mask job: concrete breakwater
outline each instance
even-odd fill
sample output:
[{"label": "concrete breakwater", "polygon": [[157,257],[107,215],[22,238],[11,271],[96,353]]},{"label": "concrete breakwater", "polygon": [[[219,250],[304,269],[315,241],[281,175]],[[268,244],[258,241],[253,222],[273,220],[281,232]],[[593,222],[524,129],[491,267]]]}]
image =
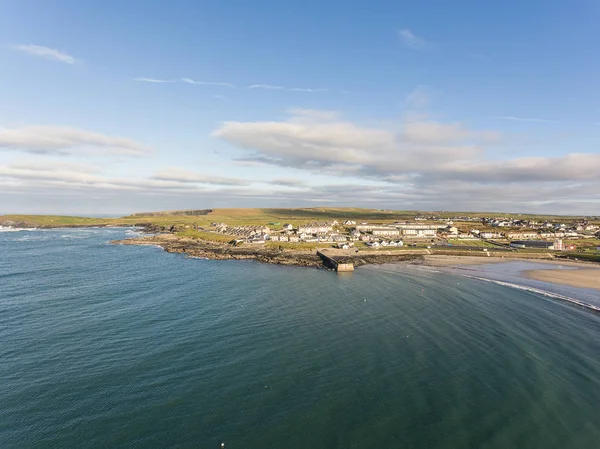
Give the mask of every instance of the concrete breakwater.
[{"label": "concrete breakwater", "polygon": [[332,255],[328,255],[328,251],[325,249],[317,250],[317,254],[322,260],[324,265],[329,268],[339,272],[347,272],[354,271],[354,264],[349,261],[339,261]]}]

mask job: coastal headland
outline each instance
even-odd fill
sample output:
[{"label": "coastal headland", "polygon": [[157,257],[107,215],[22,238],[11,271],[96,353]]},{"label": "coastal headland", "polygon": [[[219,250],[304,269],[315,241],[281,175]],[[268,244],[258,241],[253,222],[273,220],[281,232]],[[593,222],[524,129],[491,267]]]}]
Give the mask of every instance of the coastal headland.
[{"label": "coastal headland", "polygon": [[[564,263],[568,260],[593,264],[600,263],[600,217],[575,217],[445,212],[394,211],[375,209],[341,208],[303,208],[299,209],[198,209],[194,210],[138,213],[118,218],[103,218],[56,216],[32,216],[20,215],[0,216],[0,227],[22,228],[137,227],[143,234],[134,238],[112,242],[118,244],[159,246],[168,252],[184,254],[190,257],[213,259],[253,260],[265,263],[296,266],[352,269],[368,264],[407,263],[437,266],[477,264],[515,260],[531,260]],[[570,275],[564,269],[556,279]],[[582,287],[583,278],[579,276],[575,283]],[[541,277],[537,272],[528,275]],[[552,283],[552,276],[544,275]]]}]

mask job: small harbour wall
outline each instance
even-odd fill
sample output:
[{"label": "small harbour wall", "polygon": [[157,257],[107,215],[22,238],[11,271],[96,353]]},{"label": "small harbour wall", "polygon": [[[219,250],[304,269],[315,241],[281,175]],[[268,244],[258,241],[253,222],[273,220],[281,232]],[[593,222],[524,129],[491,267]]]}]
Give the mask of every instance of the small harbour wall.
[{"label": "small harbour wall", "polygon": [[336,259],[325,253],[325,250],[318,250],[317,254],[321,259],[326,267],[339,272],[347,272],[354,271],[354,264],[346,262],[342,263],[338,262]]}]

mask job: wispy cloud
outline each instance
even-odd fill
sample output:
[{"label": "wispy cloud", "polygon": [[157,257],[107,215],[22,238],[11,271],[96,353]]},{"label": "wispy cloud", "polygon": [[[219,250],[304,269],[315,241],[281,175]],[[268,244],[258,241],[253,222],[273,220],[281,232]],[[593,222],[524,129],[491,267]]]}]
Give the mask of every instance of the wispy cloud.
[{"label": "wispy cloud", "polygon": [[68,54],[55,49],[43,46],[35,45],[11,45],[11,49],[32,55],[73,65],[77,62],[75,58]]},{"label": "wispy cloud", "polygon": [[550,120],[535,118],[526,118],[511,116],[499,116],[495,117],[491,117],[494,119],[501,120],[513,121],[522,122],[528,122],[549,123],[558,123],[555,121]]},{"label": "wispy cloud", "polygon": [[112,136],[71,127],[43,125],[44,126],[26,126],[18,128],[0,128],[0,150],[21,151],[30,153],[54,155],[74,154],[79,155],[92,153],[99,154],[107,153],[134,156],[146,156],[152,153],[152,149],[131,139]]},{"label": "wispy cloud", "polygon": [[405,102],[408,107],[418,109],[422,109],[427,108],[430,104],[432,100],[432,94],[426,86],[420,85],[407,95]]},{"label": "wispy cloud", "polygon": [[291,88],[290,91],[305,92],[325,92],[329,91],[329,89],[319,88],[315,89],[309,88]]},{"label": "wispy cloud", "polygon": [[151,78],[139,77],[137,78],[132,79],[137,82],[156,83],[172,83],[177,81],[175,80],[167,80]]},{"label": "wispy cloud", "polygon": [[260,89],[279,90],[284,90],[285,88],[281,86],[272,85],[264,84],[254,84],[256,85],[252,85],[248,86],[248,89]]},{"label": "wispy cloud", "polygon": [[285,178],[281,179],[276,179],[269,181],[264,181],[267,183],[271,185],[283,186],[286,187],[299,188],[306,187],[307,185],[305,181],[296,179],[288,178]]},{"label": "wispy cloud", "polygon": [[225,96],[221,95],[212,95],[213,98],[215,98],[223,100],[227,100],[227,98]]},{"label": "wispy cloud", "polygon": [[282,86],[265,84],[255,84],[247,87],[249,89],[255,89],[278,90],[288,91],[303,92],[326,92],[330,89],[318,88],[287,88]]},{"label": "wispy cloud", "polygon": [[198,173],[193,171],[178,167],[165,167],[155,174],[152,179],[185,183],[199,183],[236,186],[245,186],[250,184],[249,181],[237,178],[223,177]]},{"label": "wispy cloud", "polygon": [[432,43],[429,42],[425,39],[414,34],[410,29],[406,28],[399,30],[398,34],[404,46],[413,50],[426,50],[432,47]]},{"label": "wispy cloud", "polygon": [[[196,85],[217,86],[221,86],[231,88],[238,88],[234,84],[223,82],[215,82],[199,81],[188,78],[184,78],[169,80],[143,77],[133,78],[133,81],[151,83],[171,83],[182,82],[187,84]],[[290,88],[278,85],[260,84],[248,85],[246,89],[255,89],[276,90],[292,92],[306,92],[310,93],[323,92],[328,92],[330,89],[322,88],[308,88],[294,87]],[[346,93],[349,91],[341,91]],[[215,96],[219,98],[223,96]]]},{"label": "wispy cloud", "polygon": [[198,81],[188,78],[181,78],[181,81],[189,84],[198,85],[206,85],[219,86],[223,86],[232,88],[236,88],[236,86],[230,83],[224,82],[212,82]]}]

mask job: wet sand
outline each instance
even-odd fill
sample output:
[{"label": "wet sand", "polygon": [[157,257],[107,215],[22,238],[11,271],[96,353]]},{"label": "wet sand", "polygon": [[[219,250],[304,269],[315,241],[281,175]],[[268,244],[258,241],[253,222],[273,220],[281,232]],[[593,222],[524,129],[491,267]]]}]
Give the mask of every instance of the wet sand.
[{"label": "wet sand", "polygon": [[524,277],[540,281],[582,288],[590,288],[600,290],[600,268],[578,268],[580,269],[565,270],[559,269],[527,270],[521,273]]},{"label": "wet sand", "polygon": [[445,255],[424,255],[425,265],[439,267],[465,265],[477,265],[491,263],[498,263],[518,260],[513,258],[490,257],[484,256],[467,256]]},{"label": "wet sand", "polygon": [[600,269],[600,267],[597,263],[585,261],[577,261],[561,259],[538,258],[509,256],[505,257],[493,256],[489,257],[483,256],[469,256],[447,255],[424,255],[425,265],[438,267],[468,265],[477,265],[493,263],[516,262],[514,261],[525,262],[529,262],[539,264],[546,264],[554,266],[563,266],[591,268],[594,267]]}]

